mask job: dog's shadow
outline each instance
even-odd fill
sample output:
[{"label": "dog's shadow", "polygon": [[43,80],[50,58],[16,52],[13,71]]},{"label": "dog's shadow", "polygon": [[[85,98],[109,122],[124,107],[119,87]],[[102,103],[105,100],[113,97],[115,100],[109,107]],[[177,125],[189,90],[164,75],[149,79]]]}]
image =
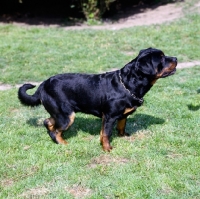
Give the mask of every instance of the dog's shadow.
[{"label": "dog's shadow", "polygon": [[[187,105],[189,110],[192,111],[198,111],[200,109],[200,105],[193,105],[192,103]],[[197,91],[197,94],[200,94],[200,87]]]},{"label": "dog's shadow", "polygon": [[[78,116],[77,116],[74,123],[68,130],[63,132],[63,138],[65,139],[69,139],[69,138],[77,135],[79,131],[83,131],[90,134],[91,135],[99,135],[100,133],[101,128],[102,124],[101,123],[101,119],[93,117],[85,118]],[[159,125],[164,124],[165,120],[160,118],[145,114],[136,114],[132,117],[127,119],[127,123],[126,127],[127,131],[130,135],[133,134],[137,133],[137,131],[148,129],[149,126],[154,125]],[[30,118],[27,122],[28,124],[32,126],[39,127],[43,126],[43,122],[38,118]],[[116,124],[113,130],[113,136],[114,136],[118,135],[115,132]],[[45,127],[44,126],[44,131],[46,131]]]},{"label": "dog's shadow", "polygon": [[192,111],[198,111],[200,109],[200,105],[196,105],[196,106],[192,104],[188,104],[190,105],[187,105],[189,110]]}]

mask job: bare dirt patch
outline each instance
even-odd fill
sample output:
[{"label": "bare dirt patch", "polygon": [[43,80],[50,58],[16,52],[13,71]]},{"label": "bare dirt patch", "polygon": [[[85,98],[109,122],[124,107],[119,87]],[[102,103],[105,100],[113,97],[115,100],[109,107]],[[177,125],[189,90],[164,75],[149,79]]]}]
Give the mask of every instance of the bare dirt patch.
[{"label": "bare dirt patch", "polygon": [[[183,9],[184,2],[180,2],[178,3],[172,3],[164,5],[160,5],[146,6],[144,5],[126,9],[126,10],[121,13],[117,14],[108,20],[104,19],[102,25],[95,25],[91,26],[84,23],[75,23],[75,25],[63,24],[62,19],[57,18],[51,19],[53,18],[41,18],[33,17],[35,18],[20,17],[20,20],[14,18],[8,17],[0,18],[0,20],[5,22],[10,23],[21,26],[35,26],[44,27],[48,26],[55,27],[62,27],[67,30],[71,30],[90,29],[99,29],[97,30],[103,29],[118,30],[123,28],[127,28],[135,26],[139,26],[157,24],[173,21],[183,16],[182,7]],[[9,18],[9,20],[5,19]]]},{"label": "bare dirt patch", "polygon": [[2,188],[3,187],[9,187],[13,185],[14,184],[14,180],[12,179],[5,179],[1,181]]},{"label": "bare dirt patch", "polygon": [[[21,84],[12,85],[8,84],[4,84],[0,82],[0,91],[8,90],[14,88],[18,88],[23,85]],[[36,85],[36,86],[40,84],[40,82],[28,82],[31,84]]]},{"label": "bare dirt patch", "polygon": [[4,91],[2,90],[8,90],[13,88],[13,86],[8,84],[0,84],[0,90]]},{"label": "bare dirt patch", "polygon": [[[89,26],[85,24],[77,24],[73,26],[63,26],[63,24],[60,24],[59,19],[54,19],[50,21],[46,19],[37,19],[39,18],[31,19],[25,19],[20,22],[13,21],[12,23],[16,25],[23,26],[28,26],[32,25],[40,27],[45,27],[49,26],[58,27],[62,26],[64,29],[69,30],[92,29],[96,29],[100,30],[104,29],[115,30],[137,26],[149,25],[156,24],[160,24],[170,22],[180,18],[184,15],[183,12],[183,8],[189,0],[184,1],[186,2],[172,3],[164,5],[155,5],[151,7],[147,7],[143,6],[134,8],[127,11],[114,17],[115,21],[111,20],[110,22],[105,22],[101,25],[95,26]],[[178,63],[177,68],[181,69],[182,68],[187,68],[195,66],[200,65],[200,61],[190,61],[192,62]],[[14,88],[18,88],[22,85],[15,85],[13,86],[8,84],[4,84],[0,82],[0,91],[7,90]],[[200,14],[200,2],[190,8],[190,12],[196,11]],[[31,84],[37,85],[40,83],[34,82]],[[132,52],[129,53],[132,54]]]},{"label": "bare dirt patch", "polygon": [[73,186],[69,188],[68,186],[66,189],[66,191],[72,195],[74,197],[78,199],[82,199],[88,197],[92,194],[92,190],[88,188],[86,188],[80,185],[73,185]]},{"label": "bare dirt patch", "polygon": [[21,197],[28,198],[36,198],[40,196],[43,196],[49,193],[49,190],[48,189],[43,187],[38,187],[40,188],[36,188],[30,189],[20,195]]},{"label": "bare dirt patch", "polygon": [[190,62],[178,63],[177,68],[181,69],[184,68],[188,68],[193,67],[199,65],[200,65],[200,61],[192,61]]},{"label": "bare dirt patch", "polygon": [[129,162],[129,160],[125,158],[116,157],[118,158],[116,158],[109,155],[102,155],[98,157],[91,160],[91,163],[87,166],[90,168],[95,168],[99,165],[108,166],[110,166],[114,164],[125,164]]},{"label": "bare dirt patch", "polygon": [[104,22],[102,26],[101,25],[97,26],[89,26],[85,25],[77,26],[66,27],[65,29],[73,29],[73,30],[89,28],[90,29],[98,29],[98,30],[102,29],[117,30],[125,28],[129,28],[135,26],[139,26],[156,24],[160,24],[172,21],[179,18],[183,16],[182,7],[183,7],[183,3],[180,3],[176,4],[169,4],[158,6],[147,7],[143,7],[139,9],[134,7],[128,15],[130,16],[125,15],[121,17],[116,17],[119,19],[114,22],[108,23]]},{"label": "bare dirt patch", "polygon": [[140,133],[137,133],[131,136],[127,136],[123,137],[124,139],[130,142],[134,142],[136,140],[142,140],[146,138],[147,138],[147,134],[142,132],[138,132]]}]

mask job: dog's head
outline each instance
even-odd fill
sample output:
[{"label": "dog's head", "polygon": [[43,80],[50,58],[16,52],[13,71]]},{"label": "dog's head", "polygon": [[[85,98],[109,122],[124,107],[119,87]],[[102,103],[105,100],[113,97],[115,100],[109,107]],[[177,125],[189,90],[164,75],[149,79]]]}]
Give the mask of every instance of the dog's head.
[{"label": "dog's head", "polygon": [[159,78],[163,78],[174,74],[176,71],[177,62],[177,58],[175,57],[173,57],[165,56],[163,52],[160,50],[152,48],[147,48],[149,49],[141,50],[140,52],[136,59],[135,66],[135,70],[140,72],[146,76],[148,76],[152,78],[150,79],[156,80]]}]

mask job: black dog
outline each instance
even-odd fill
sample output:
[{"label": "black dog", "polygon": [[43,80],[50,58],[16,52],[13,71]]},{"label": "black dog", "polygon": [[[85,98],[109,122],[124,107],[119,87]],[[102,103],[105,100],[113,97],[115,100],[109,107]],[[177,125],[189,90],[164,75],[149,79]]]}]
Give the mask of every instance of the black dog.
[{"label": "black dog", "polygon": [[104,150],[109,152],[112,148],[109,139],[112,134],[112,129],[115,122],[117,119],[117,129],[120,136],[126,135],[125,128],[127,116],[134,112],[136,108],[142,105],[144,96],[154,84],[158,78],[166,77],[175,73],[178,58],[165,56],[161,50],[150,48],[149,49],[141,50],[138,56],[133,60],[127,64],[121,69],[116,71],[100,74],[82,74],[76,73],[62,74],[51,77],[42,83],[37,90],[32,96],[26,94],[26,90],[36,87],[31,84],[25,84],[19,88],[18,97],[22,104],[30,106],[36,106],[42,104],[51,116],[43,122],[50,136],[54,142],[64,144],[68,143],[62,138],[62,132],[68,128],[74,121],[76,111],[95,115],[96,116],[102,118],[102,126],[100,134],[100,141]]}]

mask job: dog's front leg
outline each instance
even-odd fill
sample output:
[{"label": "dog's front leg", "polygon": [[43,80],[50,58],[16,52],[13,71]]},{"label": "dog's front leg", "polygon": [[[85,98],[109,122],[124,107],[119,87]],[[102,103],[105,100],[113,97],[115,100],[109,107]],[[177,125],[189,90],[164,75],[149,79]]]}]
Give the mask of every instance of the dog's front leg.
[{"label": "dog's front leg", "polygon": [[100,141],[102,145],[104,151],[106,151],[110,152],[112,150],[112,146],[110,144],[110,138],[112,134],[112,131],[113,125],[115,121],[115,119],[111,118],[106,118],[103,114],[102,121],[102,126],[100,134]]},{"label": "dog's front leg", "polygon": [[126,133],[125,129],[127,118],[126,116],[125,118],[118,120],[117,125],[118,136],[122,137],[123,136],[130,136],[130,134]]},{"label": "dog's front leg", "polygon": [[127,118],[123,118],[123,119],[118,120],[117,125],[118,136],[124,136],[126,134],[125,130],[126,122]]}]

